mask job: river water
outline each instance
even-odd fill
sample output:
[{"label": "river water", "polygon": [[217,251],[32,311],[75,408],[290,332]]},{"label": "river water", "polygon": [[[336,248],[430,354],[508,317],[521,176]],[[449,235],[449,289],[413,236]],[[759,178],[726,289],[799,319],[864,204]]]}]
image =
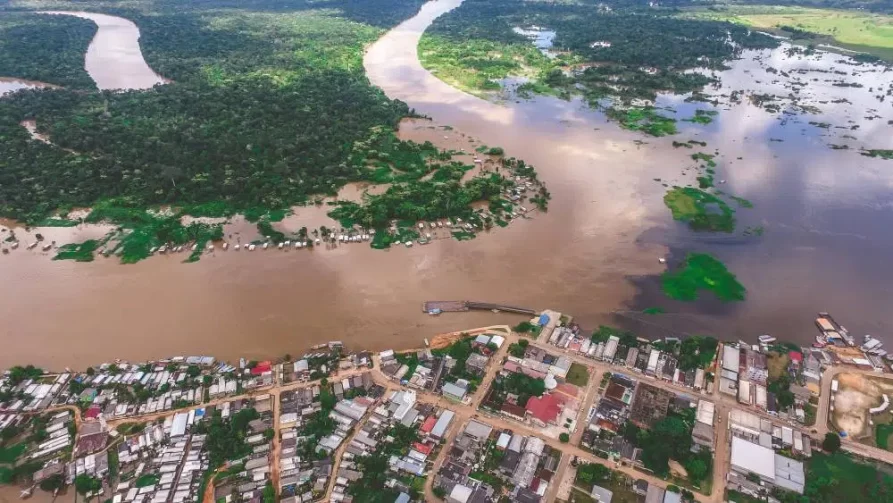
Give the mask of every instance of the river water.
[{"label": "river water", "polygon": [[103,14],[84,12],[52,11],[44,11],[44,14],[69,15],[91,20],[98,25],[98,29],[85,55],[85,68],[100,90],[139,89],[149,89],[158,84],[165,83],[164,79],[155,73],[144,60],[139,44],[139,29],[132,21],[118,17]]},{"label": "river water", "polygon": [[53,87],[52,85],[40,82],[26,80],[13,78],[0,77],[0,96],[17,91],[21,89],[24,89],[40,87]]},{"label": "river water", "polygon": [[[691,149],[673,149],[668,138],[655,139],[619,129],[578,102],[544,98],[492,103],[455,90],[420,68],[415,49],[422,31],[437,16],[458,5],[461,0],[436,0],[369,48],[364,62],[370,79],[387,93],[454,130],[430,129],[426,123],[408,122],[401,130],[402,137],[464,143],[470,137],[534,164],[554,196],[548,212],[464,242],[441,239],[428,246],[377,251],[358,244],[310,251],[214,252],[195,264],[181,264],[183,256],[159,256],[127,267],[102,257],[90,264],[55,262],[42,252],[20,250],[0,258],[3,286],[0,366],[29,362],[50,366],[81,366],[115,358],[141,359],[179,354],[211,354],[223,358],[259,358],[299,352],[313,344],[338,338],[355,348],[379,349],[420,345],[424,338],[443,331],[520,320],[517,316],[487,313],[423,315],[422,301],[468,299],[571,312],[585,326],[618,321],[652,335],[665,334],[668,327],[683,333],[712,333],[724,339],[753,339],[762,332],[809,344],[814,334],[813,317],[817,311],[829,311],[855,333],[872,333],[886,340],[892,322],[884,313],[892,295],[893,273],[885,265],[893,244],[886,227],[892,216],[893,162],[863,157],[853,150],[830,150],[827,143],[867,144],[870,148],[893,148],[885,129],[890,103],[873,105],[884,119],[865,121],[863,105],[824,105],[820,120],[842,124],[849,120],[869,123],[855,132],[809,126],[811,118],[771,113],[750,104],[725,106],[710,126],[682,125],[678,140],[695,138],[720,151],[717,179],[727,180],[721,189],[753,201],[755,209],[738,211],[740,226],[763,226],[762,238],[697,235],[672,220],[661,199],[666,190],[655,178],[675,183],[691,183]],[[660,296],[656,278],[665,268],[656,258],[669,255],[672,262],[691,250],[715,253],[748,288],[748,301],[735,304],[668,302]],[[756,57],[776,58],[772,63],[826,67],[840,57],[820,56],[828,61],[787,61],[778,51],[748,55],[723,74],[724,86],[753,89],[759,79],[772,80]],[[303,208],[282,224],[290,230],[324,220],[325,207]],[[39,229],[49,239],[76,241],[69,233],[90,234],[91,229]],[[658,305],[673,314],[648,317],[613,314]],[[236,221],[226,227],[233,239],[249,240],[250,226]],[[695,105],[664,96],[660,103],[677,107],[683,113]],[[16,230],[20,240],[33,241],[35,231]],[[880,74],[846,78],[886,78]]]}]

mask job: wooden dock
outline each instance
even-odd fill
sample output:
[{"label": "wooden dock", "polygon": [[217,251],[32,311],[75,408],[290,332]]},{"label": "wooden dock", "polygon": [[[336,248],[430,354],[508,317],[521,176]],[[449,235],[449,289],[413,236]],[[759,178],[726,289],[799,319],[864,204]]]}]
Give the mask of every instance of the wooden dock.
[{"label": "wooden dock", "polygon": [[429,313],[438,311],[443,313],[450,312],[463,312],[471,310],[492,310],[534,316],[538,313],[534,310],[520,307],[469,301],[428,301],[422,304],[422,312]]}]

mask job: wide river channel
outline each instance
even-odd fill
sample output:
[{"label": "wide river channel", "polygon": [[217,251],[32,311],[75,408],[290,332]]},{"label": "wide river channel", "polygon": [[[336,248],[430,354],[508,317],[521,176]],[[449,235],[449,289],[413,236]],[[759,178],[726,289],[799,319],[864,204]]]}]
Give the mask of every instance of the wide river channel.
[{"label": "wide river channel", "polygon": [[[79,367],[116,358],[142,359],[180,354],[208,354],[223,358],[259,358],[299,352],[313,344],[338,338],[354,348],[382,349],[417,346],[437,332],[521,320],[516,316],[488,312],[431,316],[421,313],[422,301],[468,299],[568,312],[588,328],[601,323],[622,323],[651,335],[710,333],[724,339],[753,339],[765,333],[808,344],[817,332],[812,322],[817,311],[829,311],[855,334],[872,333],[890,342],[893,269],[887,265],[893,246],[889,225],[893,218],[893,163],[827,147],[843,134],[807,124],[812,118],[779,115],[748,104],[724,107],[710,126],[682,125],[678,140],[697,139],[720,151],[717,179],[725,180],[722,190],[751,200],[755,208],[738,210],[739,228],[762,226],[763,237],[698,235],[672,220],[662,201],[666,183],[690,183],[691,149],[673,149],[668,138],[656,139],[621,130],[578,102],[546,98],[495,103],[471,96],[446,85],[421,67],[416,54],[417,39],[436,17],[459,5],[462,0],[436,0],[371,46],[364,61],[370,80],[389,94],[453,130],[436,131],[446,141],[466,141],[462,133],[534,164],[553,195],[549,211],[464,242],[443,239],[430,245],[377,251],[359,244],[315,251],[234,253],[217,251],[194,264],[182,264],[183,256],[160,256],[126,267],[110,257],[87,264],[49,260],[50,255],[20,249],[1,258],[0,368],[17,363]],[[747,301],[731,305],[709,302],[684,304],[663,300],[656,277],[666,269],[657,258],[669,256],[671,265],[689,251],[708,251],[722,259],[748,289]],[[851,135],[868,148],[893,148],[889,125],[890,104],[870,103],[869,81],[891,79],[879,73],[859,77],[867,87],[851,105],[827,105],[822,119],[863,124]],[[777,68],[841,66],[833,54],[802,61],[784,56],[781,49],[748,55],[722,74],[724,86],[753,88],[759,79],[771,80],[763,68],[767,59]],[[32,241],[34,231],[67,243],[102,234],[103,228],[15,230],[22,241]],[[133,54],[138,32],[89,49]],[[403,136],[422,140],[433,133],[425,125],[408,126]],[[669,313],[652,317],[628,313],[659,305]],[[883,119],[864,121],[865,109],[874,107]],[[682,109],[691,105],[667,96],[661,100]],[[146,77],[132,87],[149,87],[158,76]],[[120,23],[115,30],[136,30],[136,26]],[[816,97],[825,89],[817,78]]]}]

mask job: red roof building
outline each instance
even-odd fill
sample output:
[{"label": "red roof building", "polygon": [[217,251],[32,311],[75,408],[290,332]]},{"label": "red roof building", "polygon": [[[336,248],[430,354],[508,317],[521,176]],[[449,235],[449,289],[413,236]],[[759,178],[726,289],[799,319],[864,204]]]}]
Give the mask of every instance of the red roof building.
[{"label": "red roof building", "polygon": [[796,363],[798,365],[802,363],[802,355],[800,352],[794,351],[790,351],[788,355],[792,362]]},{"label": "red roof building", "polygon": [[420,428],[420,432],[424,434],[430,434],[434,427],[437,421],[437,417],[431,415],[423,423]]},{"label": "red roof building", "polygon": [[254,368],[251,369],[251,375],[260,375],[266,372],[271,371],[272,365],[270,361],[259,362]]},{"label": "red roof building", "polygon": [[546,394],[541,397],[531,397],[528,401],[526,407],[526,411],[532,415],[534,419],[545,425],[546,424],[555,423],[561,411],[560,401],[553,394]]},{"label": "red roof building", "polygon": [[430,455],[434,445],[418,443],[414,443],[412,447],[417,451],[421,453],[426,455]]},{"label": "red roof building", "polygon": [[85,419],[94,419],[99,416],[101,412],[101,408],[97,405],[93,405],[85,411],[84,416]]}]

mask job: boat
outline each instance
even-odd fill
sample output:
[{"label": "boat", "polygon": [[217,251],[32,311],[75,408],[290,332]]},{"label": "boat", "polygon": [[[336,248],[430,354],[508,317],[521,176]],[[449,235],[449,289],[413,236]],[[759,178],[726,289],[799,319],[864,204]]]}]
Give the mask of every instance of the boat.
[{"label": "boat", "polygon": [[263,244],[263,248],[264,250],[268,249],[269,244],[270,243],[266,242],[264,243]]},{"label": "boat", "polygon": [[228,250],[229,244],[228,242],[224,242],[222,246],[224,251]]},{"label": "boat", "polygon": [[412,247],[413,245],[412,241],[407,241],[404,243],[407,248]]},{"label": "boat", "polygon": [[664,264],[666,263],[666,259],[662,257],[661,257],[659,258],[658,259],[659,263]]},{"label": "boat", "polygon": [[[438,308],[436,308],[428,311],[428,314],[433,316],[440,315],[442,312],[442,310]],[[426,341],[426,346],[427,344],[427,339]]]},{"label": "boat", "polygon": [[760,335],[758,338],[759,341],[764,344],[768,344],[776,342],[776,338],[769,335],[763,334],[765,335]]},{"label": "boat", "polygon": [[240,249],[240,243],[239,245],[238,243],[234,245],[234,249],[235,251],[239,251]]}]

